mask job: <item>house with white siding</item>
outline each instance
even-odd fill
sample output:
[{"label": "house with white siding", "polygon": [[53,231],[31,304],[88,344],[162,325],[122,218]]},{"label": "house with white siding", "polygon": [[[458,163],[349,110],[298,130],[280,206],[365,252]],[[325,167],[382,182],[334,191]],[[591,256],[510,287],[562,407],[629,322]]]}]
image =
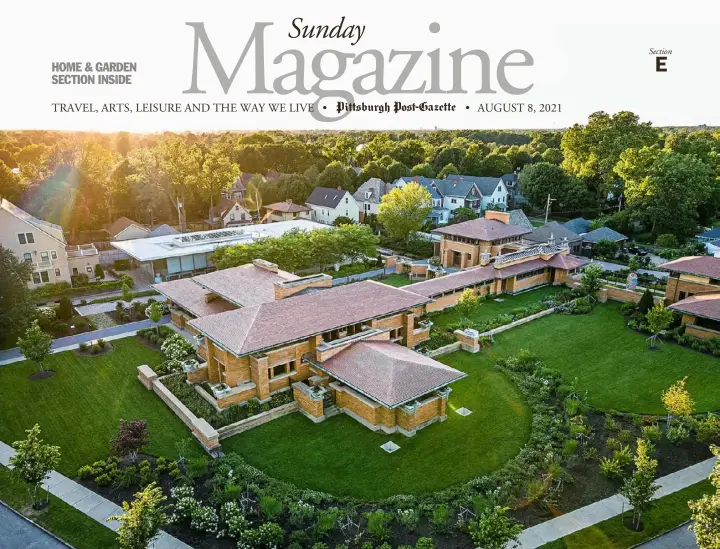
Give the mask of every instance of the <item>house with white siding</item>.
[{"label": "house with white siding", "polygon": [[331,225],[339,217],[349,217],[355,224],[359,222],[360,207],[352,194],[341,188],[334,189],[322,187],[316,187],[306,201],[306,205],[312,209],[312,220],[316,222]]}]

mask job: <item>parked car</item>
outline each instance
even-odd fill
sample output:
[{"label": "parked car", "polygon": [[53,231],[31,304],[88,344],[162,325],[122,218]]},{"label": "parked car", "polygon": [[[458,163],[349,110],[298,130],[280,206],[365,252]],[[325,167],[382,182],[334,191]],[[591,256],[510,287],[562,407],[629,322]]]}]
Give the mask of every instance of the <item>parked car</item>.
[{"label": "parked car", "polygon": [[635,247],[637,246],[630,246],[629,248],[628,246],[628,251],[633,254],[643,257],[648,255],[648,251],[641,248]]}]

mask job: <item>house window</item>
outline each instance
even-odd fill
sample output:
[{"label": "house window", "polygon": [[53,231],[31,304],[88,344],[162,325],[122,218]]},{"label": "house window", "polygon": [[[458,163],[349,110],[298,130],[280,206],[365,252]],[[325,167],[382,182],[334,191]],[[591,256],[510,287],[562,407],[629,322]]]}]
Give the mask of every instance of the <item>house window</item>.
[{"label": "house window", "polygon": [[33,244],[34,242],[34,238],[33,233],[27,233],[25,234],[28,245],[29,244]]},{"label": "house window", "polygon": [[25,234],[24,233],[20,233],[16,236],[18,236],[19,243],[24,245],[25,244],[27,243]]},{"label": "house window", "polygon": [[456,199],[451,199],[451,203],[454,204],[456,203]]},{"label": "house window", "polygon": [[230,220],[233,221],[235,220],[235,216],[234,214],[230,214]]},{"label": "house window", "polygon": [[93,273],[93,268],[91,266],[87,266],[86,269],[87,272],[89,273]]},{"label": "house window", "polygon": [[50,261],[49,260],[49,256],[48,252],[42,252],[40,253],[41,261],[46,262]]},{"label": "house window", "polygon": [[272,379],[287,374],[291,374],[295,372],[295,367],[296,361],[294,360],[287,363],[277,365],[269,368],[269,378]]},{"label": "house window", "polygon": [[348,200],[350,200],[346,197],[345,199],[345,203],[348,204],[349,203]]},{"label": "house window", "polygon": [[39,274],[41,275],[41,279],[43,283],[49,282],[49,278],[48,271],[43,271]]},{"label": "house window", "polygon": [[36,284],[40,284],[41,282],[41,278],[39,273],[35,272],[33,272],[32,275],[33,283]]},{"label": "house window", "polygon": [[24,253],[23,256],[25,262],[30,262],[32,261],[32,257],[30,253]]},{"label": "house window", "polygon": [[78,269],[77,267],[73,267],[72,270],[73,275],[77,275],[79,274]]},{"label": "house window", "polygon": [[61,269],[57,268],[55,270],[55,275],[56,277],[60,277],[61,275],[60,270]]},{"label": "house window", "polygon": [[57,258],[57,252],[53,250],[52,252],[51,250],[51,258],[54,260],[58,259]]}]

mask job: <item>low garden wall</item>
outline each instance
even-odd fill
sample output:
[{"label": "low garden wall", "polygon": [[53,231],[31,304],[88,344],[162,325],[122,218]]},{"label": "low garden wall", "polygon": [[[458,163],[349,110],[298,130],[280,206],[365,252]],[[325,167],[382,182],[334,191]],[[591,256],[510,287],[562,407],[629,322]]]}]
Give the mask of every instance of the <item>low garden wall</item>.
[{"label": "low garden wall", "polygon": [[518,320],[514,321],[510,323],[488,331],[480,333],[480,336],[492,336],[510,329],[527,323],[542,317],[547,316],[554,313],[556,309],[551,308]]},{"label": "low garden wall", "polygon": [[220,440],[224,439],[243,432],[283,416],[296,412],[298,409],[298,403],[294,401],[289,403],[232,424],[217,429],[218,435]]},{"label": "low garden wall", "polygon": [[445,355],[460,350],[462,344],[458,341],[438,348],[427,352],[427,357],[433,358]]}]

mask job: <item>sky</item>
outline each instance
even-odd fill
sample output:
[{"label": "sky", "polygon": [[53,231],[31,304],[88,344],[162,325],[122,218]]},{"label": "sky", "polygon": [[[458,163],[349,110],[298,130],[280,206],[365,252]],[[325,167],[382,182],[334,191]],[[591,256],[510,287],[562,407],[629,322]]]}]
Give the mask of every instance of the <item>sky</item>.
[{"label": "sky", "polygon": [[[85,0],[44,1],[16,2],[2,8],[6,16],[0,36],[0,49],[3,53],[3,80],[0,95],[0,129],[40,129],[137,132],[284,129],[500,129],[561,128],[586,121],[590,112],[630,110],[659,126],[720,125],[720,76],[716,51],[720,25],[720,2],[690,0],[684,2],[608,0],[589,10],[587,2],[544,1],[482,2],[377,1],[346,3],[317,0],[304,3],[270,0],[264,2],[131,0],[101,10],[98,3]],[[273,23],[265,29],[265,71],[269,89],[275,79],[296,69],[295,58],[288,54],[277,65],[274,58],[288,50],[302,51],[306,87],[316,83],[312,64],[322,50],[331,49],[355,56],[371,49],[383,56],[386,87],[391,87],[405,67],[406,55],[389,62],[390,50],[422,52],[405,88],[415,88],[431,79],[430,51],[438,49],[440,89],[452,89],[452,50],[481,50],[487,54],[488,64],[471,57],[462,61],[463,87],[471,92],[484,86],[498,93],[390,94],[353,94],[355,102],[376,105],[449,104],[456,109],[438,112],[404,111],[399,113],[357,112],[331,122],[317,120],[306,111],[312,103],[323,115],[333,113],[339,98],[329,97],[319,101],[316,93],[252,94],[255,48],[251,48],[227,94],[213,71],[204,48],[199,47],[197,79],[205,94],[184,94],[192,81],[194,32],[187,22],[202,22],[223,69],[230,74],[258,22]],[[52,67],[61,62],[97,63],[128,62],[137,64],[137,72],[130,73],[132,84],[54,84]],[[344,16],[344,27],[364,25],[364,33],[354,46],[348,38],[291,38],[294,19],[298,25],[338,25]],[[507,79],[514,87],[532,87],[526,94],[512,95],[502,91],[496,73],[501,58],[510,50],[524,50],[532,56],[532,66],[507,67]],[[366,54],[357,65],[350,60],[342,77],[322,84],[323,89],[352,91],[353,81],[374,67],[372,54]],[[209,104],[211,112],[138,113],[138,104]],[[213,112],[213,103],[246,104],[255,112]],[[657,72],[657,58],[650,50],[667,50],[664,72]],[[326,54],[321,63],[327,74],[337,70],[337,63]],[[113,103],[133,112],[101,112]],[[270,103],[285,105],[286,112],[271,112]],[[495,112],[491,109],[519,109],[523,112]],[[439,23],[439,32],[430,32],[431,23]],[[92,112],[55,112],[80,108]]]}]

